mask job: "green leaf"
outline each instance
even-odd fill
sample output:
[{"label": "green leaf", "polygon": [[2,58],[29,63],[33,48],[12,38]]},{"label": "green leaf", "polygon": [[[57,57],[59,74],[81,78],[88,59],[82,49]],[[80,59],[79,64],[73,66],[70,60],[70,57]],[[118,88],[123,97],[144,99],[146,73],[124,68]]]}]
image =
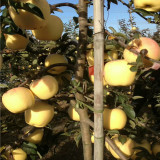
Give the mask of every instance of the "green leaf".
[{"label": "green leaf", "polygon": [[9,25],[13,23],[13,22],[10,18],[6,17],[4,18],[2,23],[7,25],[8,24]]},{"label": "green leaf", "polygon": [[79,106],[79,102],[77,102],[75,106],[75,108],[81,108]]},{"label": "green leaf", "polygon": [[82,93],[83,92],[83,88],[81,87],[78,87],[76,88],[77,90],[78,91]]},{"label": "green leaf", "polygon": [[127,39],[127,36],[124,34],[119,32],[114,34],[115,36],[124,37],[122,38]]},{"label": "green leaf", "polygon": [[151,20],[153,19],[149,18],[147,19],[148,23],[151,23]]},{"label": "green leaf", "polygon": [[15,9],[15,10],[19,11],[16,9],[23,9],[31,13],[32,13],[41,18],[44,19],[44,16],[42,12],[36,5],[29,3],[16,2],[13,4],[12,5]]},{"label": "green leaf", "polygon": [[134,130],[136,126],[136,125],[134,121],[130,120],[129,121],[130,125]]},{"label": "green leaf", "polygon": [[73,19],[76,25],[78,24],[78,17],[73,17]]},{"label": "green leaf", "polygon": [[134,119],[135,119],[135,111],[134,111],[132,106],[128,104],[122,104],[122,106],[125,112],[129,118]]},{"label": "green leaf", "polygon": [[34,59],[32,63],[34,65],[36,65],[38,61],[37,59]]},{"label": "green leaf", "polygon": [[23,142],[23,146],[26,147],[30,148],[37,149],[37,146],[35,144],[31,143],[29,143]]},{"label": "green leaf", "polygon": [[138,69],[137,66],[133,66],[129,68],[131,69],[130,70],[133,72],[137,72]]},{"label": "green leaf", "polygon": [[75,88],[77,86],[78,88],[79,84],[74,78],[71,82],[71,83]]},{"label": "green leaf", "polygon": [[122,135],[118,136],[118,140],[123,144],[127,141],[127,138],[124,136],[120,136]]},{"label": "green leaf", "polygon": [[113,27],[109,27],[109,28],[115,35],[117,32]]},{"label": "green leaf", "polygon": [[77,25],[76,24],[75,29],[79,28],[79,25]]},{"label": "green leaf", "polygon": [[119,134],[119,131],[117,130],[110,130],[109,129],[108,134],[112,135]]},{"label": "green leaf", "polygon": [[2,14],[3,17],[6,17],[8,15],[8,11],[7,8],[4,8]]},{"label": "green leaf", "polygon": [[119,92],[116,92],[116,101],[122,104],[126,103],[128,101],[128,97],[125,95]]},{"label": "green leaf", "polygon": [[13,75],[10,79],[9,81],[11,82],[18,78],[16,75]]},{"label": "green leaf", "polygon": [[135,38],[133,39],[139,39],[140,36],[139,32],[135,32],[133,37]]},{"label": "green leaf", "polygon": [[142,14],[144,16],[153,16],[154,14],[145,10],[141,9],[134,9],[133,12],[137,12]]},{"label": "green leaf", "polygon": [[142,58],[141,55],[138,55],[136,61],[138,63],[142,62]]},{"label": "green leaf", "polygon": [[87,34],[90,38],[91,37],[93,36],[93,29],[89,29],[88,27]]},{"label": "green leaf", "polygon": [[156,23],[160,21],[160,16],[157,14],[155,14],[154,17],[154,19]]},{"label": "green leaf", "polygon": [[65,41],[69,39],[68,34],[69,33],[64,33],[61,39],[63,41]]},{"label": "green leaf", "polygon": [[74,139],[76,143],[77,146],[77,148],[82,137],[80,132],[77,134],[75,134]]},{"label": "green leaf", "polygon": [[160,107],[160,104],[156,104],[155,107]]},{"label": "green leaf", "polygon": [[38,155],[40,159],[42,159],[42,155],[37,151],[37,155]]},{"label": "green leaf", "polygon": [[136,100],[137,99],[141,99],[145,97],[140,96],[133,96],[132,99]]},{"label": "green leaf", "polygon": [[29,54],[21,54],[21,56],[26,58],[27,56],[28,58]]},{"label": "green leaf", "polygon": [[9,159],[4,155],[2,153],[1,158],[7,159],[5,160]]},{"label": "green leaf", "polygon": [[5,148],[7,147],[3,146],[1,147],[0,148],[0,154],[4,149],[5,151]]},{"label": "green leaf", "polygon": [[105,50],[115,50],[116,48],[116,46],[114,45],[105,45]]},{"label": "green leaf", "polygon": [[31,159],[32,160],[36,160],[37,158],[38,157],[34,155],[30,155]]},{"label": "green leaf", "polygon": [[6,84],[0,84],[0,88],[8,88],[8,85]]}]

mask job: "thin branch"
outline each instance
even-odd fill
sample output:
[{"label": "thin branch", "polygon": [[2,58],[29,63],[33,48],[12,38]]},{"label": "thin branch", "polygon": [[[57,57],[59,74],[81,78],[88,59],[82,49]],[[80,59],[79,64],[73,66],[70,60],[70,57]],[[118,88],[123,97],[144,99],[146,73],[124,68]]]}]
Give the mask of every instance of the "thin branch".
[{"label": "thin branch", "polygon": [[51,13],[56,10],[57,10],[57,7],[61,7],[66,6],[70,7],[76,10],[78,9],[77,5],[72,3],[66,3],[68,2],[64,3],[60,3],[52,5],[50,5],[51,11]]},{"label": "thin branch", "polygon": [[[126,3],[122,0],[117,0],[120,2],[124,5],[128,7],[129,9],[133,11],[135,9],[132,8]],[[148,18],[145,17],[138,12],[134,12],[136,13],[141,17],[147,21],[148,21]],[[159,24],[159,22],[156,22],[152,20],[153,21],[151,21],[148,23]]]}]

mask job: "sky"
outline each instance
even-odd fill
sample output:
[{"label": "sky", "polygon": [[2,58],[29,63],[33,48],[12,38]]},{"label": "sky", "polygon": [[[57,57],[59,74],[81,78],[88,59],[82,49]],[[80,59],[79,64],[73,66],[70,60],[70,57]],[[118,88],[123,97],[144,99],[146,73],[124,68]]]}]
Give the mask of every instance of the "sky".
[{"label": "sky", "polygon": [[[111,6],[111,8],[108,12],[106,8],[104,10],[104,18],[107,22],[106,21],[106,26],[107,28],[111,26],[117,30],[119,29],[119,27],[118,20],[122,19],[126,19],[127,22],[129,19],[128,8],[120,3],[119,1],[118,4],[119,5],[116,5],[112,3]],[[73,9],[70,7],[60,7],[60,8],[63,12],[64,13],[56,12],[55,11],[55,15],[59,17],[63,22],[64,23],[70,22],[68,21],[71,20],[73,16],[78,16],[74,9]],[[142,18],[137,15],[138,14],[133,13],[132,16],[135,17],[135,21],[137,25],[136,26],[141,29],[140,30],[149,28],[151,33],[156,31],[156,25],[154,24],[150,24],[147,22]],[[78,3],[78,0],[47,0],[49,4],[52,4],[68,2],[76,4]],[[88,17],[93,17],[93,6],[88,8]],[[124,2],[128,2],[128,0],[124,0]]]}]

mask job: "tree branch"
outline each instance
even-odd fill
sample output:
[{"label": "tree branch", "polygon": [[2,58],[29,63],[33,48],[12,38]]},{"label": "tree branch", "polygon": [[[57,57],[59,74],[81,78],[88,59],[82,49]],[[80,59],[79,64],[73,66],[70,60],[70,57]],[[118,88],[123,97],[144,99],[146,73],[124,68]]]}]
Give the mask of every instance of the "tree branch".
[{"label": "tree branch", "polygon": [[66,3],[68,2],[64,3],[60,3],[52,5],[50,5],[51,10],[51,14],[54,10],[57,10],[57,7],[61,7],[66,6],[70,7],[76,10],[78,9],[77,5],[72,3]]},{"label": "tree branch", "polygon": [[114,143],[107,135],[105,138],[105,140],[117,154],[120,158],[122,160],[127,160],[129,159],[124,156],[124,155]]}]

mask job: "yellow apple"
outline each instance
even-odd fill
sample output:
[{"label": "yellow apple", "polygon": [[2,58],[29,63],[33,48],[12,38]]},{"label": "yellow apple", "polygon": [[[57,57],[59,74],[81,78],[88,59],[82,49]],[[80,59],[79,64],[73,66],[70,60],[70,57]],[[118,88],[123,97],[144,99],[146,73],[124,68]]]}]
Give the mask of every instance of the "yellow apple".
[{"label": "yellow apple", "polygon": [[[89,76],[90,81],[94,84],[94,66],[90,66],[89,68],[88,66]],[[107,84],[107,83],[104,78],[103,76],[103,85],[106,86]]]},{"label": "yellow apple", "polygon": [[54,115],[54,107],[51,105],[45,102],[40,101],[36,101],[36,102],[33,108],[31,108],[25,111],[25,122],[30,125],[32,126],[39,127],[45,127],[52,119]]},{"label": "yellow apple", "polygon": [[0,72],[2,68],[3,59],[1,53],[0,55]]},{"label": "yellow apple", "polygon": [[155,12],[159,12],[160,10],[160,1],[158,0],[134,0],[134,4],[135,8],[139,9],[143,9],[147,11]]},{"label": "yellow apple", "polygon": [[[12,149],[11,153],[13,157],[14,160],[26,160],[27,159],[27,155],[26,152],[24,152],[21,148],[17,148],[13,150]],[[6,155],[8,159],[12,158],[9,156],[9,152],[6,152]]]},{"label": "yellow apple", "polygon": [[[86,47],[91,49],[89,49],[89,50],[86,54],[86,58],[89,66],[94,66],[94,50],[95,49],[91,48],[91,43],[90,46]],[[109,52],[104,53],[104,60],[112,60],[113,59],[114,60],[118,58],[118,52],[114,50],[110,52],[110,54],[107,53]],[[93,48],[93,45],[92,46]]]},{"label": "yellow apple", "polygon": [[[88,52],[87,50],[86,57],[87,61],[89,66],[94,66],[94,51],[92,47],[91,50],[90,48]],[[93,46],[93,45],[92,44],[92,46]]]},{"label": "yellow apple", "polygon": [[16,9],[18,10],[18,14],[16,11],[11,5],[9,8],[9,13],[12,19],[17,26],[22,29],[32,30],[35,29],[39,29],[45,26],[46,25],[46,21],[50,15],[50,7],[47,1],[45,0],[18,0],[18,2],[29,3],[30,3],[38,7],[41,11],[44,17],[44,19],[43,19],[36,15],[30,12],[23,9]]},{"label": "yellow apple", "polygon": [[37,66],[37,70],[40,70],[41,68],[41,66]]},{"label": "yellow apple", "polygon": [[[94,75],[90,75],[89,77],[91,82],[94,84]],[[103,76],[103,85],[106,86],[107,84],[107,83],[104,78]]]},{"label": "yellow apple", "polygon": [[26,138],[24,138],[25,140],[31,143],[38,144],[40,143],[43,137],[44,133],[44,129],[40,129],[42,128],[38,129],[40,128],[37,129]]},{"label": "yellow apple", "polygon": [[37,38],[35,39],[41,40],[45,40],[49,41],[51,40],[55,41],[59,39],[61,37],[63,30],[63,23],[59,17],[52,15],[51,14],[47,20],[47,22],[46,26],[40,29],[32,30],[33,35]]},{"label": "yellow apple", "polygon": [[116,50],[112,50],[109,55],[106,51],[106,53],[104,53],[104,60],[116,60],[118,57],[118,52]]},{"label": "yellow apple", "polygon": [[13,113],[17,113],[22,112],[29,108],[33,107],[35,103],[34,95],[33,94],[29,89],[22,87],[16,87],[18,88],[14,88],[9,90],[3,94],[2,98],[2,102],[7,109],[11,112]]},{"label": "yellow apple", "polygon": [[160,153],[160,143],[155,143],[152,148],[152,151],[155,156],[156,156],[157,153]]},{"label": "yellow apple", "polygon": [[43,99],[44,100],[48,99],[52,97],[56,94],[57,94],[58,90],[59,89],[57,80],[52,76],[48,75],[41,77],[41,79],[39,79],[32,81],[30,85],[30,89],[39,99]]},{"label": "yellow apple", "polygon": [[103,112],[103,124],[104,128],[108,130],[112,130],[114,129],[119,130],[124,128],[127,122],[127,117],[124,111],[123,110],[118,108],[112,109],[105,108]]},{"label": "yellow apple", "polygon": [[111,61],[105,64],[104,69],[104,77],[107,84],[113,86],[128,86],[132,84],[133,84],[133,83],[135,79],[136,72],[133,72],[130,70],[131,66],[132,65],[128,65],[128,62],[124,60],[114,60],[116,61]]},{"label": "yellow apple", "polygon": [[136,31],[137,29],[134,25],[131,29],[132,31]]},{"label": "yellow apple", "polygon": [[[144,139],[140,142],[142,143],[135,143],[135,147],[142,147],[146,149],[150,154],[152,154],[151,147],[150,143],[146,140]],[[136,154],[142,150],[136,149],[134,149],[134,153],[131,158],[133,160],[135,160],[137,158]],[[147,159],[143,157],[142,159],[141,157],[141,160],[145,160]]]},{"label": "yellow apple", "polygon": [[[141,51],[143,49],[147,49],[148,51],[147,55],[146,56],[150,58],[155,60],[159,60],[160,58],[160,48],[157,42],[152,39],[145,37],[140,37],[139,39],[135,39],[129,43],[129,48],[135,49],[137,51]],[[136,54],[132,52],[127,49],[125,49],[123,53],[124,58],[127,62],[131,63],[132,62],[136,62],[137,56]],[[148,60],[145,59],[143,60],[145,65],[146,65],[146,67],[151,64],[153,64]]]},{"label": "yellow apple", "polygon": [[80,117],[76,110],[74,109],[76,108],[71,105],[68,109],[68,113],[70,118],[75,121],[80,121]]},{"label": "yellow apple", "polygon": [[[49,67],[51,65],[59,63],[63,63],[68,64],[68,62],[65,56],[58,54],[51,54],[47,56],[45,60],[45,67]],[[65,71],[67,68],[66,66],[57,66],[52,68],[47,72],[54,74],[59,74]]]},{"label": "yellow apple", "polygon": [[10,49],[15,50],[25,49],[27,46],[29,42],[29,38],[26,34],[27,37],[25,37],[19,34],[4,34],[6,42],[6,47]]},{"label": "yellow apple", "polygon": [[94,143],[94,132],[91,136],[91,142]]},{"label": "yellow apple", "polygon": [[[120,135],[124,138],[126,138],[126,142],[123,144],[119,141],[118,136],[117,134],[117,136],[113,136],[112,139],[115,144],[126,157],[129,157],[133,154],[135,145],[134,141],[130,138],[124,135]],[[106,147],[116,159],[120,159],[120,158],[114,150],[109,146],[107,142],[105,142],[105,145]]]}]

